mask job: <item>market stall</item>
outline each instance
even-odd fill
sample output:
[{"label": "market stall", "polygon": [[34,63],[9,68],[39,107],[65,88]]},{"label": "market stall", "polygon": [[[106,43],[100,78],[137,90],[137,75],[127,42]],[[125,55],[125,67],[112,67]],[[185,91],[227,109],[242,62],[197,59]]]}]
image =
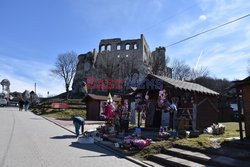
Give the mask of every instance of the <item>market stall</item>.
[{"label": "market stall", "polygon": [[[146,94],[149,96],[147,102],[145,110],[146,114],[146,127],[154,127],[159,128],[159,127],[167,125],[169,129],[183,130],[201,130],[214,123],[218,122],[218,117],[219,111],[217,108],[217,99],[218,93],[198,84],[184,81],[177,80],[170,78],[149,74],[145,80],[144,86],[139,86],[144,89],[138,89],[133,93],[135,98],[139,93],[143,98]],[[157,89],[153,88],[147,86],[147,81],[158,83],[162,83],[162,86]]]},{"label": "market stall", "polygon": [[[103,106],[107,101],[107,96],[104,96],[92,94],[88,94],[83,100],[86,104],[87,114],[87,120],[103,120]],[[121,101],[121,98],[117,97],[112,97],[114,104],[119,103],[117,102]]]}]

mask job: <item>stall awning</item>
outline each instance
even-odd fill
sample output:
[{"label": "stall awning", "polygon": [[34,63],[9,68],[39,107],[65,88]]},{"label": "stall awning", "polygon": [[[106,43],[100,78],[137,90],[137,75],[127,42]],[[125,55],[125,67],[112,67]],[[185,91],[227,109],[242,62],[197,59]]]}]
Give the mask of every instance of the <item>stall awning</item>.
[{"label": "stall awning", "polygon": [[169,84],[175,88],[178,88],[184,90],[193,91],[195,92],[208,94],[213,95],[218,95],[220,94],[216,92],[203,86],[198,84],[185,81],[178,80],[171,78],[161,76],[150,74],[148,74],[147,78],[156,78],[161,80],[165,83]]},{"label": "stall awning", "polygon": [[240,85],[243,85],[250,84],[250,76],[248,76],[248,77],[242,80],[237,80],[232,82],[236,84],[234,86],[236,87]]}]

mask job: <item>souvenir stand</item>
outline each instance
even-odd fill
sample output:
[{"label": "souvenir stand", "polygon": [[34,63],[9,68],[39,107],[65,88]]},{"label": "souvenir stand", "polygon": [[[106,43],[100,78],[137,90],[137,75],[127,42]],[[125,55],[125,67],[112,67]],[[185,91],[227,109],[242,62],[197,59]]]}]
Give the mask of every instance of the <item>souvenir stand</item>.
[{"label": "souvenir stand", "polygon": [[135,98],[139,94],[145,94],[147,93],[149,97],[146,112],[146,127],[153,127],[159,130],[159,134],[167,132],[169,136],[186,135],[187,131],[194,132],[198,129],[198,130],[202,130],[213,123],[218,121],[217,97],[218,93],[213,91],[198,84],[182,81],[177,80],[170,78],[153,75],[149,74],[146,79],[148,80],[157,79],[161,81],[162,87],[157,89],[148,87],[147,89],[137,89],[134,93]]},{"label": "souvenir stand", "polygon": [[[128,109],[127,102],[126,100],[122,100],[118,102],[114,103],[112,99],[111,95],[109,95],[106,103],[103,103],[103,113],[102,113],[105,118],[106,124],[105,122],[105,126],[103,126],[97,129],[98,132],[103,139],[111,141],[115,143],[115,146],[120,147],[124,149],[131,150],[129,151],[134,150],[141,149],[147,146],[151,143],[151,139],[145,138],[145,139],[141,137],[141,129],[136,127],[134,132],[129,134],[128,132],[129,120],[129,113]],[[143,114],[144,107],[145,103],[144,100],[140,98],[141,99],[137,102],[138,106],[141,110],[143,116]]]}]

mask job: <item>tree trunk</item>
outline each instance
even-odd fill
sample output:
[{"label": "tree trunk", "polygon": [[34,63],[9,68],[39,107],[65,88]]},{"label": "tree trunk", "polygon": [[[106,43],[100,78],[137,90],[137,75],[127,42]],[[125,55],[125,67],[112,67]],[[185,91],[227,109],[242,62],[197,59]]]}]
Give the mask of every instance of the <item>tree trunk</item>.
[{"label": "tree trunk", "polygon": [[66,98],[68,101],[69,97],[69,84],[66,83]]}]

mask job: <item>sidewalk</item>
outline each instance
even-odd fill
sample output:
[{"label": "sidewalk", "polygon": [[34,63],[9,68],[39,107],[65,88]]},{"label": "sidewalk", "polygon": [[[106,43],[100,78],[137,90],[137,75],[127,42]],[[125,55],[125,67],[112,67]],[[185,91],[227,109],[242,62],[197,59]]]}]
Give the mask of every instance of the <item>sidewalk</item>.
[{"label": "sidewalk", "polygon": [[[43,117],[46,119],[58,125],[60,125],[66,129],[68,129],[70,131],[75,132],[75,128],[73,124],[73,121],[71,120],[63,120],[57,119],[50,117]],[[105,124],[105,122],[103,121],[87,121],[89,120],[85,121],[84,130],[84,131],[95,130],[96,130],[96,128],[100,126]]]},{"label": "sidewalk", "polygon": [[[120,157],[124,158],[134,163],[143,167],[151,167],[151,166],[144,163],[139,160],[136,159],[132,157],[127,155],[126,152],[122,151],[121,149],[115,148],[114,143],[110,141],[104,141],[100,142],[96,142],[96,146],[97,145],[119,156]],[[69,120],[61,120],[50,117],[42,117],[44,118],[71,132],[74,133],[75,133],[75,128],[73,124],[73,121]],[[96,128],[100,126],[105,124],[105,122],[103,121],[85,121],[84,131],[92,130],[96,130]]]}]

